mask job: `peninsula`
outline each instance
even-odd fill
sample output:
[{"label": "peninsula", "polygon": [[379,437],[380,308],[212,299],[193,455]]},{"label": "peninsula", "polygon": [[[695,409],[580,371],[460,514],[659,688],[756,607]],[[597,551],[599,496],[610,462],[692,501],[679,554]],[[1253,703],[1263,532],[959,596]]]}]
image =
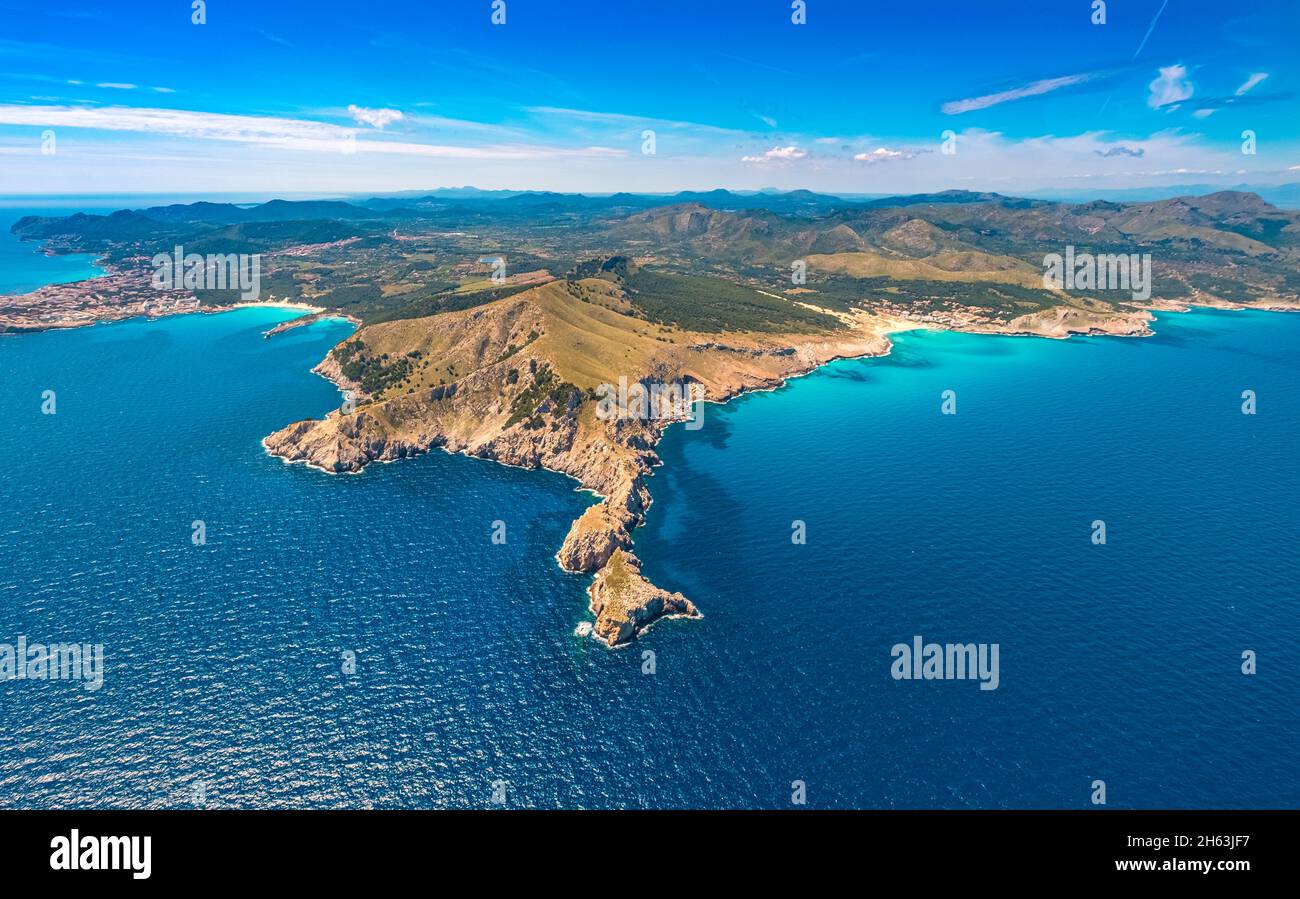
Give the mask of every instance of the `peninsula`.
[{"label": "peninsula", "polygon": [[[889,332],[920,327],[1052,337],[1148,334],[1153,310],[1206,306],[1300,309],[1300,214],[1273,207],[1253,194],[1231,192],[1146,203],[1056,203],[959,192],[858,202],[802,192],[758,197],[717,192],[666,197],[535,194],[265,204],[251,208],[207,203],[57,219],[23,219],[12,230],[65,251],[101,253],[109,276],[0,300],[0,330],[57,327],[141,314],[231,307],[238,301],[230,290],[150,291],[147,259],[182,243],[188,251],[262,254],[263,301],[304,305],[314,314],[346,315],[361,326],[317,366],[350,400],[324,419],[293,422],[263,439],[268,453],[337,474],[438,449],[568,475],[600,497],[572,525],[555,557],[566,571],[593,575],[588,591],[593,635],[611,646],[626,644],[659,619],[701,616],[692,599],[654,585],[642,572],[632,541],[650,503],[645,479],[659,462],[655,449],[666,425],[687,418],[688,410],[605,414],[598,398],[610,384],[665,385],[719,404],[743,392],[771,388],[834,359],[887,353]],[[1046,257],[1070,261],[1070,280],[1054,284],[1044,278]]]}]

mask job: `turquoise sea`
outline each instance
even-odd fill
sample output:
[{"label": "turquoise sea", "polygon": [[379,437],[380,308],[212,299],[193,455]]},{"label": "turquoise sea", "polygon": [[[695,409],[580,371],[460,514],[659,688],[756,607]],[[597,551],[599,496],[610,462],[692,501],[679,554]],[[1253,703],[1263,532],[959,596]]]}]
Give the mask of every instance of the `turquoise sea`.
[{"label": "turquoise sea", "polygon": [[78,281],[102,274],[103,270],[95,264],[96,256],[88,254],[72,254],[48,257],[42,251],[40,242],[22,240],[10,233],[10,226],[25,215],[67,215],[71,210],[56,208],[30,208],[16,209],[0,207],[0,296],[26,293],[45,285]]},{"label": "turquoise sea", "polygon": [[[907,332],[889,357],[835,363],[782,389],[707,408],[702,431],[669,430],[651,486],[655,501],[636,543],[649,577],[696,600],[704,619],[661,623],[631,648],[611,651],[572,633],[585,613],[586,578],[562,573],[552,558],[571,522],[592,499],[565,477],[439,453],[337,477],[267,457],[258,441],[274,428],[338,405],[338,391],[308,371],[349,326],[327,321],[264,339],[262,332],[292,312],[258,309],[0,338],[0,641],[103,643],[106,673],[99,691],[69,680],[0,682],[0,807],[489,806],[496,790],[510,807],[789,807],[794,780],[814,807],[1089,807],[1093,780],[1105,780],[1109,807],[1300,806],[1300,618],[1297,614],[1300,373],[1300,316],[1204,312],[1160,317],[1156,338],[1051,340]],[[1000,644],[999,689],[982,692],[975,681],[898,681],[890,677],[891,646],[912,639]],[[957,391],[957,415],[940,415],[941,391]],[[1258,415],[1240,414],[1244,389],[1257,391]],[[1089,540],[1094,519],[1108,523],[1106,546]],[[1244,650],[1257,653],[1258,674],[1240,673]],[[807,544],[791,543],[793,520],[806,523]],[[492,544],[493,521],[507,522],[507,543]],[[56,414],[41,414],[45,390],[55,390]],[[194,521],[205,522],[206,544],[193,544]]]}]

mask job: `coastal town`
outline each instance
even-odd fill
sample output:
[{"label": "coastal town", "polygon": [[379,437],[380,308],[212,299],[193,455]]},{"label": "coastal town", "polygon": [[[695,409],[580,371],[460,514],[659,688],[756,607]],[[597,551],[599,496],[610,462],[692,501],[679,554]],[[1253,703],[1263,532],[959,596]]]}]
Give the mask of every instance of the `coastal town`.
[{"label": "coastal town", "polygon": [[130,264],[86,281],[48,285],[29,293],[0,297],[0,333],[79,327],[97,322],[115,321],[142,316],[157,316],[198,311],[201,304],[191,292],[158,292],[150,283],[151,269]]}]

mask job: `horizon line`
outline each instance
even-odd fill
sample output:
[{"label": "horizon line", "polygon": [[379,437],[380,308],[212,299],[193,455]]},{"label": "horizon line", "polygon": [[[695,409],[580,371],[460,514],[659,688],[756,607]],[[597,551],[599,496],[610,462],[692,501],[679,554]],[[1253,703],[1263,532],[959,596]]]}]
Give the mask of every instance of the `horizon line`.
[{"label": "horizon line", "polygon": [[478,188],[471,185],[444,186],[383,191],[329,191],[289,190],[276,192],[259,190],[179,191],[127,191],[98,193],[66,192],[0,193],[0,201],[39,199],[105,199],[135,197],[209,197],[258,196],[272,199],[288,196],[310,197],[319,199],[344,198],[395,198],[405,195],[426,195],[444,191],[473,191],[481,193],[542,194],[571,197],[606,198],[621,195],[644,197],[669,197],[685,194],[727,193],[742,196],[786,196],[797,193],[834,198],[886,198],[963,193],[996,195],[1008,198],[1035,198],[1036,194],[1078,195],[1186,190],[1192,195],[1201,190],[1213,192],[1248,192],[1300,187],[1300,180],[1267,184],[1254,184],[1246,182],[1222,186],[1207,183],[1185,184],[1165,184],[1129,187],[1101,187],[1096,189],[1043,187],[1013,192],[989,188],[950,187],[941,189],[897,192],[847,192],[816,190],[809,188],[684,188],[660,191],[623,190],[615,191],[555,190],[540,188]]}]

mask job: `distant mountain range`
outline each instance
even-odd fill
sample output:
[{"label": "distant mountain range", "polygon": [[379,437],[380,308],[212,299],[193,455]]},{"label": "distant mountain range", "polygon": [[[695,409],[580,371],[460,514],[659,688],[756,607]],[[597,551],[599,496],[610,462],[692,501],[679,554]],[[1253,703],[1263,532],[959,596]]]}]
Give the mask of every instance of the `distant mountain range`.
[{"label": "distant mountain range", "polygon": [[[723,190],[656,195],[623,193],[601,196],[544,192],[481,192],[459,187],[450,191],[361,199],[276,200],[253,205],[204,201],[90,215],[21,218],[11,229],[22,238],[50,240],[53,251],[100,252],[111,266],[128,266],[183,245],[186,254],[266,254],[265,285],[276,296],[348,312],[367,321],[417,317],[491,301],[543,278],[564,278],[586,262],[618,256],[644,261],[650,274],[621,282],[621,290],[657,309],[672,307],[678,323],[726,323],[755,331],[797,318],[808,305],[841,313],[872,306],[931,316],[958,305],[1003,322],[1065,305],[1092,313],[1122,306],[1129,295],[1083,285],[1070,296],[1045,289],[1044,257],[1067,252],[1150,255],[1154,272],[1146,299],[1162,302],[1276,303],[1300,296],[1300,212],[1275,207],[1255,193],[1225,191],[1149,201],[1092,200],[1076,203],[959,190],[885,198],[843,198],[808,191],[739,193]],[[486,260],[505,257],[511,282],[488,279]],[[730,296],[727,315],[716,316],[699,303],[711,296]],[[794,262],[806,266],[807,282],[790,282]],[[778,318],[754,310],[778,296]],[[198,291],[200,301],[220,303],[223,297]],[[669,283],[667,273],[697,280]],[[759,293],[736,294],[737,283]]]},{"label": "distant mountain range", "polygon": [[[789,205],[809,207],[867,203],[898,205],[894,200],[917,195],[841,193],[829,194],[804,190],[784,191],[774,188],[751,191],[714,190],[701,192],[687,191],[672,193],[565,194],[523,190],[482,190],[469,186],[421,191],[411,191],[374,198],[356,198],[351,201],[381,209],[385,203],[395,207],[416,200],[462,200],[477,201],[532,196],[551,198],[580,196],[592,201],[606,200],[648,202],[652,205],[664,205],[679,202],[698,202],[706,205],[729,204],[734,208],[774,208]],[[1255,193],[1274,205],[1289,207],[1300,206],[1300,182],[1277,185],[1238,184],[1229,187],[1211,184],[1171,185],[1122,189],[1070,189],[1048,188],[1018,192],[1017,197],[1079,203],[1101,200],[1120,202],[1140,202],[1229,191]],[[992,194],[960,190],[950,190],[918,196],[963,198],[964,202],[975,196],[994,196]]]},{"label": "distant mountain range", "polygon": [[1103,190],[1048,190],[1030,191],[1022,194],[1029,197],[1070,202],[1086,202],[1094,200],[1105,200],[1117,202],[1143,202],[1166,199],[1182,196],[1194,196],[1226,191],[1254,193],[1273,205],[1283,207],[1300,207],[1300,182],[1278,185],[1257,185],[1241,184],[1228,187],[1204,184]]}]

